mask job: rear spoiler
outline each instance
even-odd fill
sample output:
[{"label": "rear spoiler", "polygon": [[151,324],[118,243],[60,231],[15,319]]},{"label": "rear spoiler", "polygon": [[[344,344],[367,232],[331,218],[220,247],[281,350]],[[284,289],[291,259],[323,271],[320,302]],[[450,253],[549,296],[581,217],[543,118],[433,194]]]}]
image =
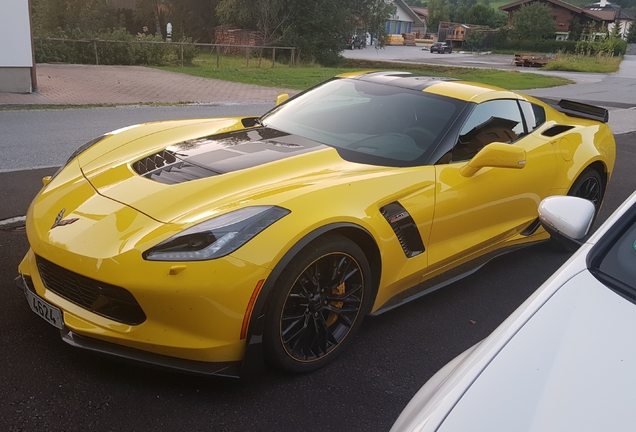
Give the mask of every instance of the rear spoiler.
[{"label": "rear spoiler", "polygon": [[572,117],[576,117],[594,120],[607,123],[609,119],[609,113],[607,109],[592,105],[574,101],[563,99],[559,101],[557,105],[552,105],[556,110]]}]

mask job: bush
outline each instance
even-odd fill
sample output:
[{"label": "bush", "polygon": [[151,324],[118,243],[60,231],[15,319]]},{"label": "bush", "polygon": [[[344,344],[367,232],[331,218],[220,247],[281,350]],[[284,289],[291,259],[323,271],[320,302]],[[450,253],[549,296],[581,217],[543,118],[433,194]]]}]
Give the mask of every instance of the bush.
[{"label": "bush", "polygon": [[592,41],[590,40],[584,41],[586,40],[579,41],[576,46],[576,54],[591,55],[604,54],[608,55],[621,56],[625,55],[627,47],[627,42],[617,37],[604,37],[599,40]]},{"label": "bush", "polygon": [[564,41],[551,40],[506,40],[498,39],[495,48],[499,50],[514,50],[522,52],[556,53],[558,52],[569,53],[575,53],[577,50],[577,42],[568,40]]},{"label": "bush", "polygon": [[[123,29],[119,29],[94,35],[80,34],[80,32],[65,32],[59,29],[47,37],[66,39],[62,41],[36,40],[34,45],[36,61],[38,63],[63,62],[81,64],[96,64],[95,46],[97,50],[98,64],[109,65],[165,65],[181,62],[181,49],[179,44],[163,43],[161,36],[131,35]],[[183,50],[183,63],[191,64],[197,53],[195,45],[184,45]],[[183,39],[179,42],[192,43],[191,39]],[[85,40],[80,43],[73,40]]]}]

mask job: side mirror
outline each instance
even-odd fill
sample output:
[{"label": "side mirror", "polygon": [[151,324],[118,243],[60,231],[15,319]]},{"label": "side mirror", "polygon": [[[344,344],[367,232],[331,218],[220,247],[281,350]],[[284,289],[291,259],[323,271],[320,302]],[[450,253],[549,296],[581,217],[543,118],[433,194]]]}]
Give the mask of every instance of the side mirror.
[{"label": "side mirror", "polygon": [[482,168],[487,167],[512,168],[519,169],[524,168],[526,161],[526,153],[524,149],[513,145],[501,143],[491,143],[483,148],[460,170],[460,174],[465,177],[471,177]]},{"label": "side mirror", "polygon": [[276,98],[276,106],[278,106],[284,102],[289,99],[289,95],[286,93],[280,93]]},{"label": "side mirror", "polygon": [[588,233],[594,218],[595,212],[595,207],[592,202],[581,198],[569,196],[550,196],[541,201],[538,209],[540,222],[546,231],[555,239],[571,250],[576,249],[583,243],[579,241]]},{"label": "side mirror", "polygon": [[43,186],[45,186],[49,184],[52,179],[52,176],[46,176],[44,177],[43,177],[41,181],[42,181]]}]

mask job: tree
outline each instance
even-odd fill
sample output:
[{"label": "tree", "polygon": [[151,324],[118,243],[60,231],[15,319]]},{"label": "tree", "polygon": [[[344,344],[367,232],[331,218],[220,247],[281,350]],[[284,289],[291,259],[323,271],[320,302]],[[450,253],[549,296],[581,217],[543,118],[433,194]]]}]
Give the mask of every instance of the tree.
[{"label": "tree", "polygon": [[307,60],[326,64],[333,63],[338,60],[346,39],[356,32],[361,35],[367,32],[381,36],[384,32],[385,24],[393,7],[384,0],[316,0],[308,1],[286,0],[220,0],[216,9],[219,20],[224,24],[232,24],[246,29],[259,30],[265,43],[298,47],[298,55]]},{"label": "tree", "polygon": [[621,34],[622,28],[621,23],[620,21],[616,21],[614,24],[610,33],[610,37],[615,38],[622,38]]},{"label": "tree", "polygon": [[580,19],[578,17],[574,17],[570,22],[570,31],[569,33],[568,40],[578,41],[580,39],[582,32],[582,28],[580,23]]},{"label": "tree", "polygon": [[188,37],[195,41],[205,43],[211,43],[214,39],[214,29],[219,23],[216,13],[216,7],[220,0],[164,0],[169,10],[166,20],[173,24],[173,40],[179,40]]},{"label": "tree", "polygon": [[116,12],[108,0],[31,0],[34,35],[44,37],[54,35],[60,36],[60,33],[78,32],[83,36],[95,35],[104,30],[111,30],[118,26]]},{"label": "tree", "polygon": [[504,25],[507,19],[505,14],[495,11],[493,8],[482,3],[476,3],[467,11],[464,22],[470,24],[484,25],[493,28],[498,28]]},{"label": "tree", "polygon": [[155,35],[160,36],[162,35],[162,31],[159,16],[159,0],[136,0],[135,17],[143,23],[153,23],[155,27]]},{"label": "tree", "polygon": [[393,6],[383,0],[354,0],[352,11],[352,15],[354,27],[358,24],[371,35],[382,39],[386,34],[386,22],[393,10]]},{"label": "tree", "polygon": [[636,43],[636,20],[633,20],[630,25],[627,33],[626,38],[627,43]]},{"label": "tree", "polygon": [[485,39],[485,35],[483,31],[477,30],[468,31],[464,40],[464,47],[472,51],[480,50],[483,46]]},{"label": "tree", "polygon": [[449,20],[448,14],[448,10],[443,0],[428,0],[428,16],[427,21],[429,28],[431,32],[437,33],[440,21],[441,22]]},{"label": "tree", "polygon": [[512,16],[512,37],[519,40],[537,40],[551,38],[555,35],[555,27],[550,8],[547,5],[537,2],[529,4],[525,4]]}]

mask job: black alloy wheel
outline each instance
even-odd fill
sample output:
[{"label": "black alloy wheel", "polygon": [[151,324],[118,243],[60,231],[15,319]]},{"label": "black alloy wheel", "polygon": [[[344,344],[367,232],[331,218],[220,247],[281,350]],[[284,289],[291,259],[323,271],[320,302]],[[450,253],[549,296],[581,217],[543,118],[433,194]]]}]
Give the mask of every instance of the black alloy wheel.
[{"label": "black alloy wheel", "polygon": [[[581,174],[574,182],[567,195],[586,199],[592,202],[595,207],[595,212],[592,225],[597,217],[604,197],[605,189],[605,185],[599,173],[595,169],[587,168]],[[569,242],[561,242],[557,237],[553,237],[551,243],[554,249],[561,252],[566,252],[570,253],[579,248],[574,246]]]},{"label": "black alloy wheel", "polygon": [[570,189],[567,195],[586,199],[590,201],[594,204],[596,214],[598,214],[604,195],[604,186],[600,175],[596,170],[588,168],[579,176]]},{"label": "black alloy wheel", "polygon": [[321,367],[332,360],[349,343],[364,317],[370,311],[371,297],[368,287],[370,279],[370,268],[364,253],[355,243],[339,235],[329,235],[310,244],[288,265],[280,279],[280,286],[274,294],[266,319],[265,347],[268,359],[278,367],[294,372],[307,372]]}]

